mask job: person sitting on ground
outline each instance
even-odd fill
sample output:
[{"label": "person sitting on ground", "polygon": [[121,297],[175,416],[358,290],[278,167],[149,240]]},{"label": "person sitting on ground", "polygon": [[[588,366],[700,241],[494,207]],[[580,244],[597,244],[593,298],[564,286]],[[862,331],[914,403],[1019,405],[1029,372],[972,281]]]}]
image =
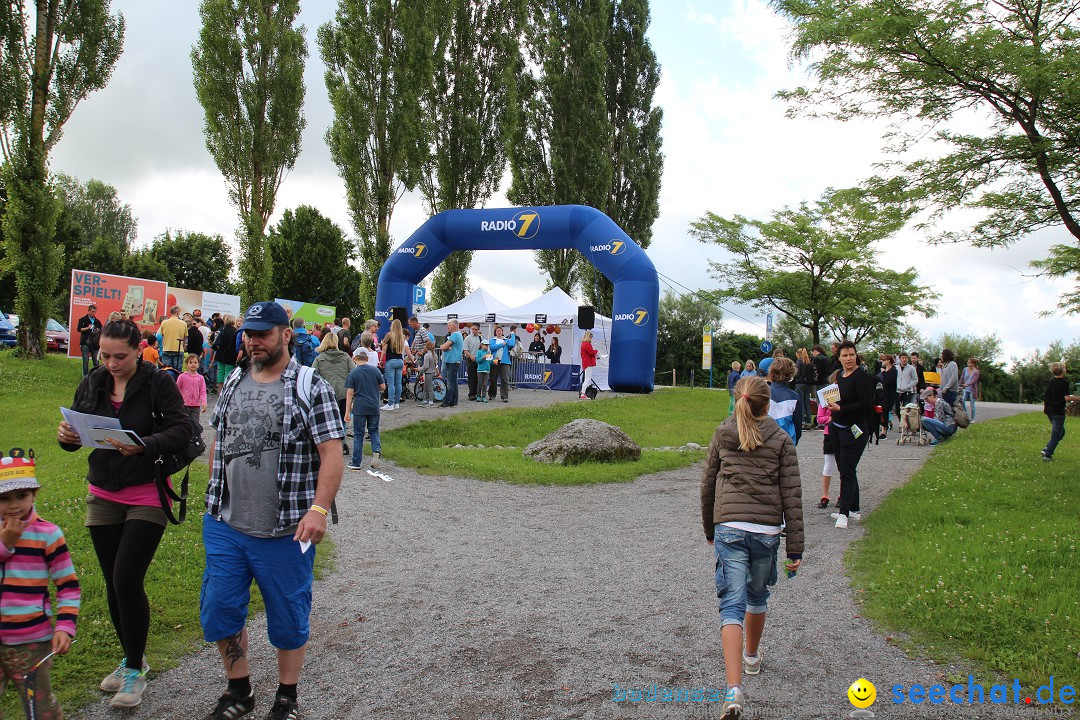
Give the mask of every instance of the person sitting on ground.
[{"label": "person sitting on ground", "polygon": [[804,533],[798,455],[790,436],[769,419],[770,389],[761,378],[745,378],[736,385],[736,413],[717,428],[710,444],[700,487],[702,522],[706,540],[715,547],[715,582],[721,618],[721,641],[727,685],[722,708],[723,718],[741,718],[743,708],[742,673],[757,675],[763,666],[760,644],[765,624],[770,585],[774,584],[782,526],[786,527],[787,572],[794,573],[802,563]]},{"label": "person sitting on ground", "polygon": [[769,365],[769,377],[771,401],[768,412],[769,416],[773,418],[782,429],[789,434],[796,445],[801,438],[802,430],[802,408],[800,395],[788,385],[794,377],[796,372],[795,364],[789,359],[784,357],[775,357]]},{"label": "person sitting on ground", "polygon": [[934,416],[923,420],[923,426],[934,438],[930,444],[935,445],[953,435],[957,429],[954,417],[954,411],[952,405],[941,396],[934,404]]}]

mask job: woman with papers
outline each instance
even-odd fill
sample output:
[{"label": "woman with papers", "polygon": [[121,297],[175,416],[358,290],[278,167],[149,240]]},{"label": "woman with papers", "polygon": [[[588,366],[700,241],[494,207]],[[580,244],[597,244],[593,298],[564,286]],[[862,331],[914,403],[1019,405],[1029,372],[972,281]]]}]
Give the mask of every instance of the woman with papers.
[{"label": "woman with papers", "polygon": [[144,656],[151,614],[142,582],[167,525],[155,479],[154,461],[162,454],[182,451],[189,443],[192,430],[180,393],[171,377],[143,362],[139,354],[140,331],[133,321],[121,320],[106,324],[100,340],[100,366],[82,379],[76,391],[71,410],[99,418],[98,425],[118,425],[124,434],[104,438],[110,449],[79,432],[95,429],[93,420],[80,419],[78,428],[66,420],[58,427],[58,441],[63,449],[74,452],[86,444],[96,448],[88,456],[87,526],[103,573],[112,622],[125,655],[116,670],[103,679],[101,689],[114,693],[112,707],[133,707],[140,704],[148,669]]}]

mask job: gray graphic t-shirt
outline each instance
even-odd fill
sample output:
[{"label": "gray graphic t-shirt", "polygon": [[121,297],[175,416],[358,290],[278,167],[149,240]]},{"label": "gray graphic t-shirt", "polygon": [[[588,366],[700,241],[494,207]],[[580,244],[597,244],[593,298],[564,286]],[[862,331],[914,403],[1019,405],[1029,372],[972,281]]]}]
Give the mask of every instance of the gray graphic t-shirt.
[{"label": "gray graphic t-shirt", "polygon": [[224,419],[223,444],[226,486],[222,506],[222,517],[234,529],[251,536],[268,538],[294,534],[295,526],[276,531],[279,501],[277,477],[278,473],[284,412],[284,381],[280,379],[269,383],[256,382],[248,372],[243,377],[232,394]]}]

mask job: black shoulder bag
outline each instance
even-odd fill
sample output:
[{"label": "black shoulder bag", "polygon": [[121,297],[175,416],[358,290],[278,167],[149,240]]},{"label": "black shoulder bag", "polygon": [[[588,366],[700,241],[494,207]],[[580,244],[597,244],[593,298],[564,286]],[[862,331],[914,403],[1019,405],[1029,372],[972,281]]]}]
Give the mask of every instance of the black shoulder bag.
[{"label": "black shoulder bag", "polygon": [[[191,426],[191,434],[189,443],[183,450],[160,454],[154,461],[155,481],[163,510],[169,523],[177,525],[183,522],[186,517],[189,482],[189,464],[205,452],[206,446],[202,439],[202,426],[188,415],[187,420]],[[166,427],[163,415],[158,407],[155,389],[151,388],[151,403],[155,434]],[[183,469],[184,474],[178,495],[168,484],[167,478],[178,473]],[[179,504],[178,517],[174,515],[168,501],[170,499]]]}]

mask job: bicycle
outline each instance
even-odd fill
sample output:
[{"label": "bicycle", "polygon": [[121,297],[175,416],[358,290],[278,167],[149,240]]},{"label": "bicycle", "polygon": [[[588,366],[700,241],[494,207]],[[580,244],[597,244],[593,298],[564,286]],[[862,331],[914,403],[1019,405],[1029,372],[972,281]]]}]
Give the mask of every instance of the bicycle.
[{"label": "bicycle", "polygon": [[[433,378],[432,393],[434,401],[442,402],[446,395],[446,383],[441,377],[437,376]],[[418,402],[424,397],[424,390],[425,382],[423,373],[418,373],[412,388],[412,395],[417,398]]]}]

